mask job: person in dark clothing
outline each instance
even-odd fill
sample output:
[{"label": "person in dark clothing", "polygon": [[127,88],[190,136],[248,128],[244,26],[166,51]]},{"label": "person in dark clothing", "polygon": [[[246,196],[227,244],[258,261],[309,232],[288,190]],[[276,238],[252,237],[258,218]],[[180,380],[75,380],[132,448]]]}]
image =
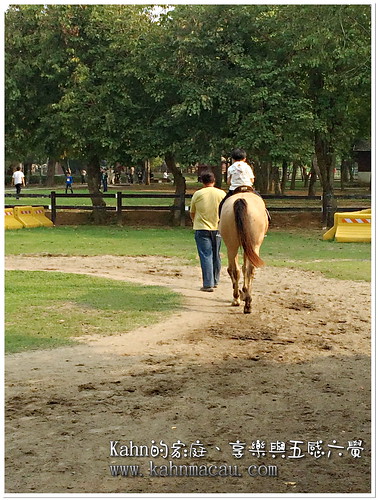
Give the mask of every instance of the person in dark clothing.
[{"label": "person in dark clothing", "polygon": [[73,178],[69,171],[68,173],[67,171],[66,176],[66,184],[65,193],[67,194],[69,188],[70,190],[73,195],[72,183],[73,185]]},{"label": "person in dark clothing", "polygon": [[108,188],[108,173],[106,169],[103,169],[101,173],[101,179],[103,187],[103,192],[107,192]]}]

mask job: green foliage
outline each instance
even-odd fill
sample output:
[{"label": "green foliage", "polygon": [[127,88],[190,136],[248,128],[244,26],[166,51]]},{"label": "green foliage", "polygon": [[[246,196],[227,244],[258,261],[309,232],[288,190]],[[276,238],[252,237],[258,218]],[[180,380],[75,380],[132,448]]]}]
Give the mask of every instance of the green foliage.
[{"label": "green foliage", "polygon": [[344,154],[350,151],[353,141],[361,134],[366,137],[370,137],[370,63],[371,59],[370,48],[371,39],[370,26],[371,6],[353,5],[307,5],[297,9],[292,5],[277,10],[278,20],[288,25],[284,35],[279,39],[288,41],[292,56],[290,65],[301,69],[303,90],[310,99],[314,116],[313,130],[318,130],[325,134],[334,151]]},{"label": "green foliage", "polygon": [[[18,159],[28,154],[42,157],[67,155],[88,160],[95,157],[116,161],[121,158],[137,161],[172,152],[178,161],[189,164],[199,162],[216,163],[236,145],[242,145],[264,173],[270,163],[284,160],[309,162],[314,152],[314,135],[318,135],[327,147],[327,155],[346,155],[357,137],[369,137],[370,130],[370,5],[177,5],[158,19],[151,15],[151,7],[135,5],[18,5],[9,7],[6,13],[5,32],[6,144],[7,155]],[[325,161],[318,152],[320,168]],[[330,170],[330,163],[323,168]]]},{"label": "green foliage", "polygon": [[73,343],[76,337],[84,335],[114,335],[124,333],[137,327],[148,325],[171,313],[179,306],[181,301],[179,295],[163,287],[153,286],[143,286],[107,279],[63,273],[14,271],[7,271],[5,282],[5,338],[6,352],[16,352],[30,349],[49,348]]}]

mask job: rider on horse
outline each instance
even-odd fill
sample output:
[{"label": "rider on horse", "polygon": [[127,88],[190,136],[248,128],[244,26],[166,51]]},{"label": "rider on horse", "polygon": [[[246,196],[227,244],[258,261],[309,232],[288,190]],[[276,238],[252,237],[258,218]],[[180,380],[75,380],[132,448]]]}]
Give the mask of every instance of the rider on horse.
[{"label": "rider on horse", "polygon": [[[255,177],[251,167],[246,162],[246,150],[236,148],[231,153],[231,157],[233,161],[232,165],[227,169],[227,183],[230,185],[229,190],[225,197],[220,204],[219,209],[219,216],[220,216],[222,207],[227,198],[237,193],[250,191],[259,196],[261,195],[254,189],[253,185]],[[266,210],[269,222],[271,220],[269,212]]]}]

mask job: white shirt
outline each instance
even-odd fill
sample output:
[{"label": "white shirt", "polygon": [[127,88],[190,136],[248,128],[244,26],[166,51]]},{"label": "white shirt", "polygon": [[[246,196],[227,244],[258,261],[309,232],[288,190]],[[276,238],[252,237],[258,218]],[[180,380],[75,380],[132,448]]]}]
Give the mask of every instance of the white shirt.
[{"label": "white shirt", "polygon": [[242,161],[237,161],[232,164],[228,169],[227,173],[227,177],[231,177],[230,190],[233,190],[240,186],[252,186],[254,178],[255,178],[251,168],[246,162]]},{"label": "white shirt", "polygon": [[14,184],[22,184],[23,179],[24,177],[24,173],[21,171],[15,171],[13,174],[12,178],[14,179]]}]

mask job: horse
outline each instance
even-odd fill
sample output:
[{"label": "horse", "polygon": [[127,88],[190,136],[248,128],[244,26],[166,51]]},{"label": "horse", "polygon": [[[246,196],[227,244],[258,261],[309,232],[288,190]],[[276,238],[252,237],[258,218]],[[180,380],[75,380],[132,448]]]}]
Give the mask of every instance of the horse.
[{"label": "horse", "polygon": [[[222,208],[220,217],[219,230],[223,240],[227,248],[228,262],[228,266],[227,270],[232,282],[233,288],[233,297],[232,306],[239,306],[242,299],[244,302],[244,313],[249,314],[252,310],[252,298],[251,293],[252,283],[256,269],[264,265],[264,261],[259,256],[260,248],[268,229],[269,224],[265,204],[262,198],[250,191],[234,194],[226,199]],[[238,251],[240,246],[244,251],[243,270],[243,286],[241,291],[239,288],[240,270],[238,260]]]}]

